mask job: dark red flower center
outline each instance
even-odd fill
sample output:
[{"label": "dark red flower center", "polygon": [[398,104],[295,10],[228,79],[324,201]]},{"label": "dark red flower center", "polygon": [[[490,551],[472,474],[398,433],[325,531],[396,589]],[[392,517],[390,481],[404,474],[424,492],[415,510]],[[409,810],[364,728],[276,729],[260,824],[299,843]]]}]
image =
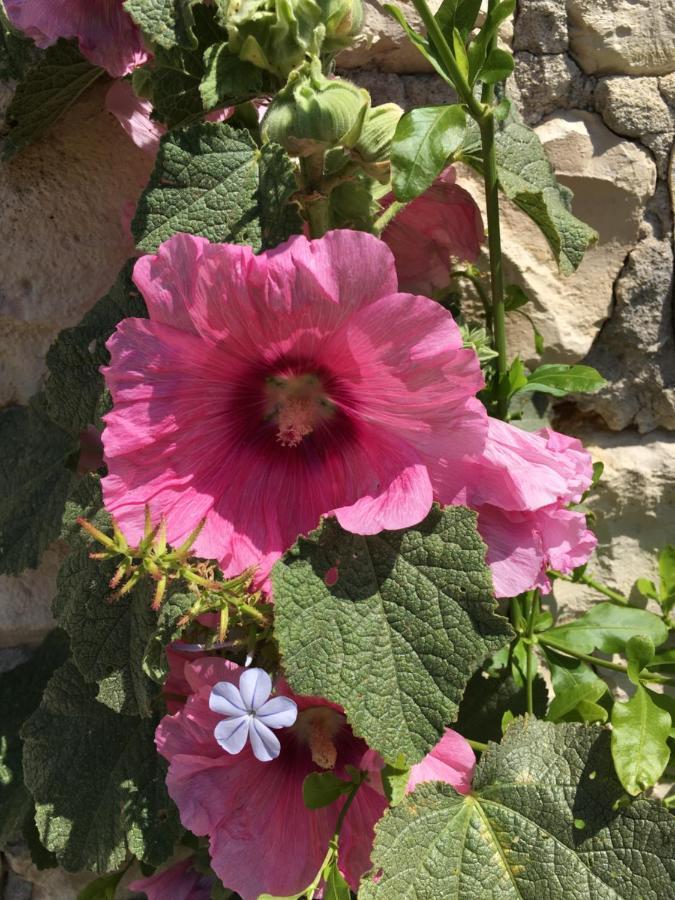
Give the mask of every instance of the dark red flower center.
[{"label": "dark red flower center", "polygon": [[321,422],[327,422],[335,416],[336,406],[329,398],[320,377],[311,373],[268,376],[266,380],[265,392],[266,398],[265,419],[277,423],[277,439],[282,446],[295,447]]}]

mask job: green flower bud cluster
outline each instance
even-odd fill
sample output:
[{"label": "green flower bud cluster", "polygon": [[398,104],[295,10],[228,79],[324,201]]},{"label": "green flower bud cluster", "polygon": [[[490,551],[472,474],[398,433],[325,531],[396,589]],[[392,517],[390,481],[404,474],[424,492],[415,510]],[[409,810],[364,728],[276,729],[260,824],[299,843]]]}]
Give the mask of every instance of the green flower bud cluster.
[{"label": "green flower bud cluster", "polygon": [[240,58],[270,72],[284,81],[295,68],[303,63],[308,57],[322,53],[333,54],[349,45],[360,28],[362,20],[362,0],[217,0],[220,21],[228,30],[228,49]]},{"label": "green flower bud cluster", "polygon": [[322,72],[320,60],[316,57],[291,73],[287,85],[276,95],[262,123],[262,135],[264,140],[280,144],[291,156],[308,157],[339,146],[350,148],[358,142],[370,104],[370,97],[366,91],[343,79],[326,77]]},{"label": "green flower bud cluster", "polygon": [[368,109],[360,135],[351,152],[353,159],[357,161],[366,174],[383,183],[388,182],[390,173],[390,164],[389,160],[392,142],[397,125],[403,113],[403,109],[393,102]]}]

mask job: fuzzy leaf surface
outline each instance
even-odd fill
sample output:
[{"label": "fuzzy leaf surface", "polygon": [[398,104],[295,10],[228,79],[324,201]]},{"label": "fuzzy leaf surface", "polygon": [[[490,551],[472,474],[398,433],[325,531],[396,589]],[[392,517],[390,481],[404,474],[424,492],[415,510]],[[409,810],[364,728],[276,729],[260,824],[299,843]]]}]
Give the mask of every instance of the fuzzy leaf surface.
[{"label": "fuzzy leaf surface", "polygon": [[343,706],[355,732],[390,761],[401,755],[406,763],[416,763],[440,738],[446,725],[454,719],[467,682],[482,660],[502,647],[512,634],[508,621],[497,615],[490,575],[485,563],[485,547],[476,529],[475,513],[461,507],[435,508],[418,527],[364,537],[344,531],[332,517],[306,538],[302,537],[273,568],[276,631],[288,680],[297,693],[323,696]]},{"label": "fuzzy leaf surface", "polygon": [[2,0],[0,0],[0,80],[22,79],[25,73],[34,62],[39,52],[32,41],[12,26],[7,16]]},{"label": "fuzzy leaf surface", "polygon": [[197,42],[194,32],[194,17],[192,8],[198,0],[126,0],[123,7],[151,41],[167,49],[177,46],[190,47],[196,46]]},{"label": "fuzzy leaf surface", "polygon": [[28,407],[11,407],[0,411],[0,574],[17,575],[26,568],[36,568],[44,550],[59,534],[65,501],[75,477],[67,464],[77,449],[77,443],[72,436],[51,421],[45,412],[42,396],[38,394]]},{"label": "fuzzy leaf surface", "polygon": [[68,651],[68,639],[61,630],[55,630],[47,636],[41,645],[28,660],[0,676],[0,708],[2,712],[0,719],[0,848],[4,848],[7,842],[21,834],[25,821],[30,814],[33,806],[32,798],[24,785],[22,762],[22,743],[19,733],[24,722],[39,705],[46,685],[54,670],[65,661]]},{"label": "fuzzy leaf surface", "polygon": [[81,94],[103,74],[103,69],[94,66],[83,58],[75,44],[60,39],[56,44],[48,48],[28,71],[19,85],[7,111],[7,121],[14,123],[5,141],[3,152],[5,158],[9,158],[44,134],[75,102]]},{"label": "fuzzy leaf surface", "polygon": [[[155,167],[148,186],[141,198],[132,227],[139,248],[145,252],[154,252],[161,243],[177,232],[200,235],[212,241],[248,244],[258,251],[271,235],[277,236],[287,217],[286,206],[273,208],[294,187],[289,159],[273,144],[259,150],[248,133],[220,123],[204,123],[169,135],[162,140]],[[275,180],[276,184],[276,197],[271,187]]]},{"label": "fuzzy leaf surface", "polygon": [[124,268],[111,288],[84,317],[77,326],[62,330],[46,355],[49,374],[45,386],[45,397],[50,418],[65,430],[77,435],[90,424],[100,424],[100,416],[108,408],[103,378],[99,369],[110,361],[105,344],[119,322],[126,317],[147,317],[147,311],[143,299],[131,280],[133,265],[131,260]]},{"label": "fuzzy leaf surface", "polygon": [[609,751],[609,732],[597,726],[548,723],[520,718],[509,727],[501,745],[490,745],[477,766],[472,795],[460,796],[449,784],[423,783],[397,807],[389,811],[377,827],[372,873],[382,873],[378,883],[366,876],[358,893],[361,900],[433,900],[442,897],[489,897],[498,900],[582,900],[658,900],[671,896],[675,872],[672,817],[661,803],[640,799],[615,811],[612,806],[624,793],[613,771]]},{"label": "fuzzy leaf surface", "polygon": [[[145,674],[142,667],[147,644],[157,624],[157,617],[151,608],[153,589],[144,579],[127,595],[113,600],[110,582],[116,570],[116,561],[90,560],[89,553],[101,549],[82,529],[74,528],[70,537],[71,551],[64,561],[57,576],[57,594],[53,604],[53,612],[58,622],[70,636],[73,659],[85,680],[98,684],[98,700],[115,711],[129,715],[151,716],[151,703],[157,694],[156,685]],[[66,514],[73,519],[97,506],[99,510],[93,518],[95,526],[108,535],[112,533],[109,516],[101,507],[99,479],[92,475],[81,481],[76,495],[71,500]]]},{"label": "fuzzy leaf surface", "polygon": [[87,869],[103,873],[119,868],[130,851],[150,865],[157,866],[169,856],[180,833],[177,812],[165,788],[166,765],[154,748],[155,720],[117,714],[96,700],[96,686],[86,682],[73,662],[67,662],[52,677],[40,706],[23,727],[25,779],[36,801],[36,819],[41,839],[47,848],[55,853],[61,866],[68,871]]}]

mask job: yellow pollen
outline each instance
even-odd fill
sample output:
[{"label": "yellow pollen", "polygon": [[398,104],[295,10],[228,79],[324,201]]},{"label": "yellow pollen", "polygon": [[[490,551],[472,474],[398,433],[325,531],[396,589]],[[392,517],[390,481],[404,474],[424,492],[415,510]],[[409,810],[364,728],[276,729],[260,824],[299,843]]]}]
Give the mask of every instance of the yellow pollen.
[{"label": "yellow pollen", "polygon": [[317,376],[310,374],[304,375],[280,376],[267,379],[266,388],[267,401],[265,415],[266,420],[275,419],[278,426],[277,439],[283,447],[297,447],[303,439],[311,433],[319,422],[332,417],[336,409],[325,394],[322,383]]},{"label": "yellow pollen", "polygon": [[315,719],[309,726],[309,744],[313,762],[323,769],[334,769],[337,757],[337,751],[330,732],[323,721]]}]

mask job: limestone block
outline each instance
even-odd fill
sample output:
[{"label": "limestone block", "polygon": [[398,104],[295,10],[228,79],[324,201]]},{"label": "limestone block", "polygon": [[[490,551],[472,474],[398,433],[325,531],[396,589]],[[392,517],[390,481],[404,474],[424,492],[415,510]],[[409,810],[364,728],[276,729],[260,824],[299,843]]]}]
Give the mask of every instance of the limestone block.
[{"label": "limestone block", "polygon": [[605,122],[610,129],[618,134],[638,138],[647,133],[672,132],[674,127],[674,118],[659,89],[658,79],[647,77],[630,77],[612,76],[599,79],[595,93],[595,103]]},{"label": "limestone block", "polygon": [[54,545],[46,551],[37,570],[26,570],[17,577],[0,576],[0,647],[9,647],[27,644],[37,644],[55,626],[51,613],[51,603],[56,591],[56,576],[63,557],[63,548]]},{"label": "limestone block", "polygon": [[90,90],[46,136],[12,160],[0,164],[0,304],[0,405],[26,401],[37,387],[43,370],[46,350],[59,330],[76,322],[110,286],[131,251],[131,243],[121,215],[125,204],[136,201],[152,167],[152,158],[135,147],[103,105],[108,84],[102,84]]},{"label": "limestone block", "polygon": [[[536,226],[521,212],[506,200],[502,202],[502,228],[507,282],[519,284],[533,300],[527,308],[546,345],[544,360],[548,362],[576,362],[587,353],[611,309],[614,283],[621,270],[627,254],[637,244],[642,216],[656,183],[655,166],[647,151],[629,141],[622,140],[608,130],[597,115],[575,109],[546,120],[536,129],[560,181],[574,191],[573,213],[598,231],[599,242],[589,250],[578,271],[568,278],[559,274],[548,245]],[[508,321],[510,351],[521,354],[525,360],[535,361],[531,327],[521,316],[512,315]],[[478,201],[482,203],[481,184],[462,169],[462,178]]]},{"label": "limestone block", "polygon": [[566,0],[521,0],[518,7],[513,45],[513,49],[538,54],[558,54],[564,52],[568,46]]},{"label": "limestone block", "polygon": [[[599,540],[598,549],[589,564],[588,573],[628,595],[637,577],[655,578],[656,573],[656,555],[665,544],[672,541],[675,530],[675,482],[672,477],[675,461],[675,434],[659,430],[642,437],[633,432],[611,433],[593,430],[576,431],[596,461],[604,462],[604,471],[601,481],[589,499],[588,506],[596,514],[595,527]],[[559,582],[554,589],[559,605],[581,610],[602,598],[592,591],[579,586]]]},{"label": "limestone block", "polygon": [[536,55],[529,52],[518,52],[516,56],[516,69],[508,85],[515,84],[516,92],[509,91],[517,101],[525,122],[530,125],[537,124],[545,117],[559,110],[574,108],[585,108],[590,105],[593,93],[594,79],[586,77],[568,54]]},{"label": "limestone block", "polygon": [[567,5],[571,51],[586,73],[608,73],[646,75],[666,74],[675,70],[675,4],[670,0],[603,0],[602,4],[594,0],[568,0]]}]

